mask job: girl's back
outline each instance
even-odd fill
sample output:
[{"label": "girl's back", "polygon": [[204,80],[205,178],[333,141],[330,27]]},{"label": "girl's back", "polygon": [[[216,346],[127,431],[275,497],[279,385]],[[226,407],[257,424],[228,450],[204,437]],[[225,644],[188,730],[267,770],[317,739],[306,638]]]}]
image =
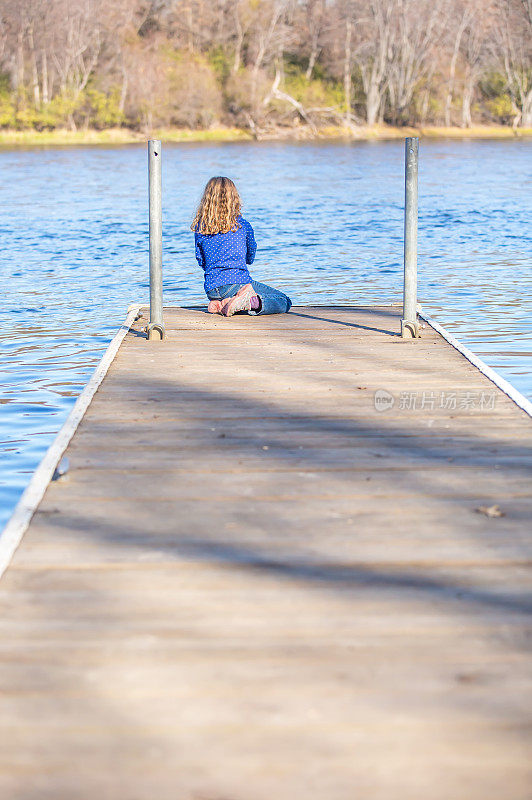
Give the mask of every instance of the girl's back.
[{"label": "girl's back", "polygon": [[196,257],[199,265],[205,270],[205,291],[224,285],[250,282],[251,278],[246,265],[253,263],[257,248],[252,227],[249,222],[239,215],[236,221],[238,228],[224,233],[205,234],[195,231]]}]

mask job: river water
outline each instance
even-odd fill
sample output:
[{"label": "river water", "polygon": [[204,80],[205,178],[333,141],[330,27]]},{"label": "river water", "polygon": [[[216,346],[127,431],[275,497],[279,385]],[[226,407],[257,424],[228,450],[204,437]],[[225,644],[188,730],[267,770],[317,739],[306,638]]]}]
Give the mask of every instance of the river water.
[{"label": "river water", "polygon": [[[0,323],[0,529],[10,514],[39,460],[57,432],[132,302],[148,300],[146,152],[144,146],[0,150],[2,195],[0,270],[4,300]],[[165,304],[203,303],[202,276],[196,264],[189,225],[204,184],[212,174],[228,174],[237,182],[244,200],[244,213],[254,226],[259,248],[252,275],[287,291],[295,303],[384,303],[402,300],[403,142],[367,143],[245,143],[166,145],[163,151]],[[425,309],[526,395],[532,398],[532,228],[532,140],[503,141],[433,140],[420,143],[419,298]]]}]

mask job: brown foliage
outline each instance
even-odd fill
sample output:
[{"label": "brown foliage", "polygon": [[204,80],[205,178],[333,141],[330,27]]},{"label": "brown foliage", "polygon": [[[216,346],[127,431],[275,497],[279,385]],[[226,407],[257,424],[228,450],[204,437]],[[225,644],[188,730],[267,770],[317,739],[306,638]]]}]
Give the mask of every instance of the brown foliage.
[{"label": "brown foliage", "polygon": [[[473,121],[512,120],[514,125],[532,126],[532,0],[112,0],[2,0],[0,7],[0,69],[4,74],[0,91],[0,124],[60,124],[107,124],[112,118],[135,127],[171,126],[208,127],[222,121],[258,129],[267,124],[307,124],[311,129],[322,120],[342,119],[347,125],[385,121],[403,125],[428,121],[471,125]],[[317,107],[310,98],[324,98]]]}]

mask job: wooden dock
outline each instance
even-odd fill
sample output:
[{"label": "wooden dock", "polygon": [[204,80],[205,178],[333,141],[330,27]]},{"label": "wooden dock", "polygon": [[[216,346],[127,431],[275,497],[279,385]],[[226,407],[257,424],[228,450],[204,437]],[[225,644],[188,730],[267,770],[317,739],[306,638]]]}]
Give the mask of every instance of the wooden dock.
[{"label": "wooden dock", "polygon": [[70,472],[50,485],[0,586],[1,613],[0,642],[0,798],[9,800],[359,800],[531,800],[531,710],[530,609],[532,427],[528,416],[428,325],[418,342],[400,339],[398,309],[304,307],[279,317],[210,317],[198,308],[166,311],[167,340],[147,343],[141,318],[129,332],[69,446]]}]

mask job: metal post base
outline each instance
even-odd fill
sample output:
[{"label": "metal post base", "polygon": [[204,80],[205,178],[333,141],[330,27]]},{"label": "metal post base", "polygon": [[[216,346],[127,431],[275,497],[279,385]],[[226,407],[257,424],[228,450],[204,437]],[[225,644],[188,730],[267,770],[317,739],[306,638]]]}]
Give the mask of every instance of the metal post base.
[{"label": "metal post base", "polygon": [[407,339],[420,338],[420,329],[418,321],[411,321],[403,319],[401,321],[401,337]]},{"label": "metal post base", "polygon": [[163,324],[155,323],[150,323],[146,328],[148,340],[157,340],[162,341],[165,337],[165,328]]}]

